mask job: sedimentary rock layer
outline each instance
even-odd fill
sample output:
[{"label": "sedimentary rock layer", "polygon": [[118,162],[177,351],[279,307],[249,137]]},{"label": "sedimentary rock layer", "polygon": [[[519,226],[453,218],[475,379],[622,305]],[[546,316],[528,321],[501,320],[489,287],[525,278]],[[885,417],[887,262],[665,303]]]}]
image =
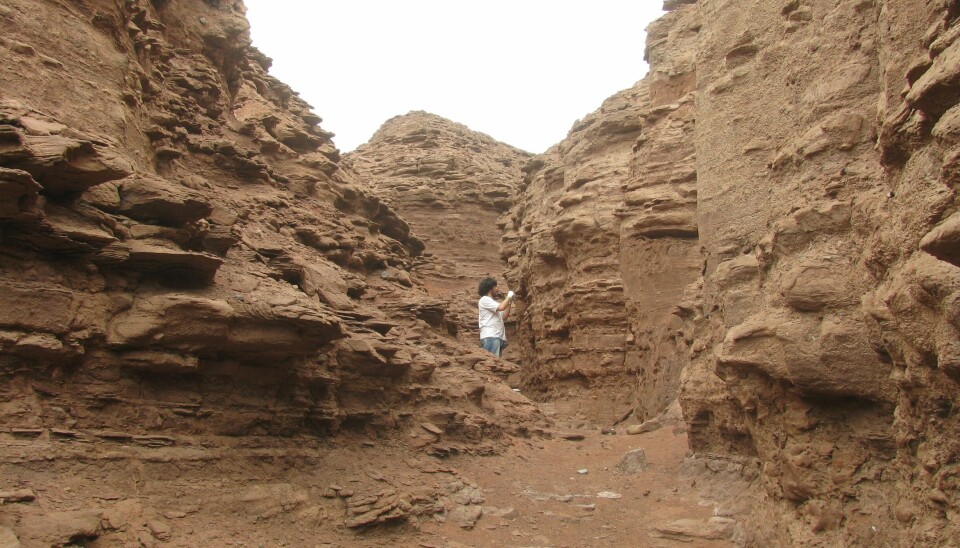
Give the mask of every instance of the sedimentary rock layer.
[{"label": "sedimentary rock layer", "polygon": [[430,248],[413,271],[426,283],[442,292],[462,289],[464,283],[473,282],[479,275],[496,274],[502,269],[497,246],[501,232],[497,218],[510,207],[521,176],[520,170],[531,155],[456,123],[426,112],[413,112],[387,120],[366,144],[345,156],[346,162],[410,223],[420,237],[428,242]]},{"label": "sedimentary rock layer", "polygon": [[[529,388],[579,404],[583,416],[609,420],[631,411],[657,412],[681,384],[680,398],[693,450],[702,457],[753,461],[762,468],[763,497],[747,542],[770,545],[786,543],[937,545],[956,539],[957,394],[958,300],[957,133],[960,8],[958,2],[817,1],[741,3],[704,0],[667,2],[670,14],[649,28],[650,76],[574,126],[567,139],[530,164],[503,246],[529,307],[520,325]],[[659,315],[661,305],[676,316]]]},{"label": "sedimentary rock layer", "polygon": [[933,544],[956,538],[954,468],[958,456],[956,400],[957,296],[960,272],[952,261],[951,215],[956,207],[954,159],[958,156],[951,115],[960,98],[956,84],[957,6],[956,2],[824,2],[809,0],[748,6],[705,0],[696,5],[702,16],[697,62],[697,130],[698,214],[705,257],[703,292],[692,323],[703,330],[696,348],[715,349],[695,356],[682,397],[694,450],[756,457],[763,463],[765,493],[806,528],[791,529],[793,521],[758,528],[756,540],[830,538],[842,543]]}]

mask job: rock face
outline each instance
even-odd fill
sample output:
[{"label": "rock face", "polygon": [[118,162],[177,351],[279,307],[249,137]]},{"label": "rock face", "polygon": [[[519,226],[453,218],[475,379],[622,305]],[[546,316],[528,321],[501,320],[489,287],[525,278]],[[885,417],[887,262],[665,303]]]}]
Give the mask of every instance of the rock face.
[{"label": "rock face", "polygon": [[528,164],[522,193],[511,215],[503,246],[528,308],[519,325],[527,388],[567,400],[587,418],[603,422],[657,413],[678,391],[693,450],[703,458],[759,462],[763,496],[745,542],[768,546],[786,543],[936,545],[956,540],[957,467],[958,323],[957,195],[960,5],[955,2],[818,1],[739,3],[702,0],[665,3],[672,12],[650,27],[648,46],[651,75],[576,124],[565,141]]},{"label": "rock face", "polygon": [[[960,149],[950,127],[960,96],[954,83],[959,68],[956,2],[801,2],[744,7],[702,0],[697,85],[698,214],[705,261],[702,297],[690,321],[700,333],[696,347],[715,350],[697,355],[681,396],[694,450],[758,458],[763,463],[765,492],[806,528],[794,532],[795,538],[836,538],[838,542],[934,544],[958,537],[954,515],[958,491],[949,479],[960,449],[956,444],[957,416],[949,402],[957,399],[956,348],[960,271],[951,261],[951,214],[956,207],[956,172],[951,168]],[[788,537],[790,524],[758,528],[757,541]]]},{"label": "rock face", "polygon": [[700,18],[694,9],[675,11],[650,26],[648,53],[652,71],[642,82],[608,99],[600,109],[576,123],[565,140],[526,166],[523,191],[510,215],[502,245],[525,308],[518,326],[523,355],[525,388],[547,398],[570,402],[570,412],[607,425],[634,414],[639,421],[664,410],[675,396],[684,360],[680,318],[672,314],[686,286],[699,277],[698,228],[696,210],[697,188],[694,143],[695,46]]},{"label": "rock face", "polygon": [[[251,47],[241,1],[79,2],[4,0],[0,5],[0,312],[0,398],[2,490],[23,486],[35,487],[41,505],[19,505],[2,519],[25,544],[76,542],[108,534],[118,543],[168,541],[171,529],[163,523],[143,529],[121,526],[100,503],[66,520],[45,512],[83,508],[94,484],[116,491],[106,499],[138,507],[135,517],[160,513],[152,496],[168,496],[158,485],[192,462],[218,462],[225,477],[248,479],[238,462],[291,453],[314,465],[324,459],[301,451],[328,434],[380,436],[414,425],[413,446],[434,454],[495,450],[496,439],[507,431],[527,431],[539,418],[534,407],[476,366],[478,361],[443,329],[445,308],[433,306],[408,274],[425,247],[391,206],[386,205],[343,160],[315,114],[292,90],[267,74],[270,61]],[[350,524],[367,523],[361,509],[378,512],[372,522],[404,520],[417,508],[396,495],[386,504],[351,504]],[[75,459],[139,469],[144,458],[158,464],[131,484],[73,466]],[[257,471],[260,481],[299,482],[284,465]],[[80,481],[74,500],[50,492]],[[499,208],[509,189],[497,190],[483,205]],[[443,435],[422,433],[420,422],[434,423]],[[207,485],[204,497],[219,491]]]},{"label": "rock face", "polygon": [[551,401],[582,424],[648,420],[679,398],[695,459],[690,467],[758,475],[756,504],[740,529],[726,516],[654,527],[666,539],[736,539],[746,545],[948,546],[959,538],[960,228],[960,4],[955,0],[801,0],[752,2],[668,0],[670,13],[649,28],[650,75],[574,125],[567,139],[522,166],[526,154],[433,116],[417,112],[387,122],[371,143],[343,160],[309,106],[266,72],[270,61],[250,46],[241,1],[1,0],[0,5],[0,324],[0,537],[5,545],[129,544],[246,542],[296,544],[355,541],[343,531],[437,516],[469,529],[483,512],[481,490],[432,457],[496,451],[504,433],[525,433],[543,424],[534,406],[493,377],[510,370],[451,336],[472,314],[426,294],[425,287],[472,304],[475,279],[500,271],[491,244],[502,226],[501,253],[521,303],[513,349],[521,358],[523,391]]}]

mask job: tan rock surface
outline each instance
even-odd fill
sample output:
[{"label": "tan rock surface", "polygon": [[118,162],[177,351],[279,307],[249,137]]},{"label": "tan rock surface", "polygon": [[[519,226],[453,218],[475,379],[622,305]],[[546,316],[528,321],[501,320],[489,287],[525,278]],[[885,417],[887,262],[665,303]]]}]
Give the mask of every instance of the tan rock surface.
[{"label": "tan rock surface", "polygon": [[[957,540],[960,283],[956,186],[960,173],[960,10],[956,2],[667,0],[670,13],[648,29],[649,75],[574,124],[566,140],[536,158],[436,116],[415,112],[388,121],[369,144],[343,159],[318,117],[292,90],[266,73],[271,61],[250,46],[242,2],[0,0],[0,513],[0,541],[12,545],[220,545],[238,543],[305,545],[578,545],[695,542],[702,545],[953,546]],[[472,333],[476,278],[501,271],[521,298],[508,361],[479,352]],[[625,474],[616,465],[628,453],[647,462]],[[519,394],[499,379],[520,381]]]},{"label": "tan rock surface", "polygon": [[954,310],[960,272],[950,262],[951,214],[955,206],[955,176],[948,167],[955,148],[949,111],[960,98],[953,84],[957,64],[950,51],[956,20],[953,3],[825,2],[814,0],[746,5],[704,0],[696,4],[702,19],[697,58],[697,132],[698,220],[705,261],[702,290],[691,298],[686,330],[694,335],[692,363],[685,372],[681,400],[693,450],[701,455],[725,454],[762,462],[763,497],[746,540],[753,543],[949,545],[958,537],[950,506],[957,494],[931,495],[956,457],[957,418],[941,406],[956,397]]},{"label": "tan rock surface", "polygon": [[694,453],[709,462],[718,457],[762,466],[759,496],[741,542],[760,545],[803,544],[951,545],[955,538],[953,467],[957,457],[955,401],[958,364],[956,236],[957,126],[957,20],[955,3],[830,2],[810,1],[743,3],[704,0],[665,3],[672,12],[648,29],[649,76],[574,125],[567,139],[526,166],[524,186],[503,241],[512,276],[529,306],[520,322],[524,388],[589,422],[609,424],[632,416],[637,422],[661,411],[678,392]]}]

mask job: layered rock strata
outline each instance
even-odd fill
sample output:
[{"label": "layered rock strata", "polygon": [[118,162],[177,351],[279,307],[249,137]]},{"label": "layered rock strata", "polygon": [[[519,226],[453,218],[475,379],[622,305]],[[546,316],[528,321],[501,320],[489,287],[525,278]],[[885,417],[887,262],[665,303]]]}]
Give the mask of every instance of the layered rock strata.
[{"label": "layered rock strata", "polygon": [[510,278],[518,286],[525,308],[519,321],[519,341],[523,355],[525,388],[569,405],[572,414],[608,426],[633,414],[638,421],[663,411],[675,397],[684,356],[675,349],[685,344],[679,331],[681,323],[672,313],[685,287],[699,276],[698,228],[696,214],[697,180],[693,137],[694,125],[695,46],[699,21],[695,9],[671,13],[650,26],[648,53],[652,71],[643,81],[605,101],[602,107],[576,123],[566,139],[526,165],[523,191],[509,216],[502,244]]},{"label": "layered rock strata", "polygon": [[413,112],[387,120],[366,144],[344,157],[353,169],[378,190],[378,194],[407,220],[418,235],[429,244],[429,250],[419,257],[413,271],[434,294],[446,294],[463,289],[465,285],[475,285],[478,278],[487,275],[499,275],[502,269],[498,245],[502,231],[498,223],[499,216],[510,208],[521,176],[520,170],[531,155],[456,123],[426,112]]},{"label": "layered rock strata", "polygon": [[[956,208],[956,145],[952,114],[958,101],[957,2],[823,2],[808,0],[746,7],[706,0],[697,3],[703,20],[697,58],[697,128],[698,214],[705,259],[702,301],[690,309],[692,325],[701,330],[682,398],[693,450],[756,458],[762,463],[765,494],[776,503],[759,522],[754,541],[761,543],[787,538],[831,543],[936,544],[957,538],[955,520],[957,489],[951,480],[958,457],[956,399],[957,294],[960,272],[952,258],[951,216]],[[792,519],[768,519],[782,511]]]},{"label": "layered rock strata", "polygon": [[[6,0],[0,4],[0,321],[1,491],[18,487],[34,489],[40,504],[5,508],[0,523],[25,543],[63,544],[108,535],[117,543],[168,541],[186,529],[142,528],[143,516],[159,513],[158,500],[176,496],[157,483],[197,463],[213,463],[231,484],[220,495],[246,501],[231,482],[299,483],[286,465],[259,467],[252,479],[242,464],[297,453],[299,463],[321,464],[320,439],[331,434],[378,436],[411,432],[404,444],[441,456],[461,451],[494,452],[500,435],[527,430],[538,415],[531,405],[483,372],[494,361],[458,344],[443,329],[445,309],[431,304],[423,288],[411,283],[409,271],[425,247],[405,222],[342,161],[321,121],[290,88],[266,74],[271,61],[251,47],[242,2],[63,2]],[[435,507],[425,498],[411,502],[396,490],[362,503],[352,500],[346,518],[350,526],[404,519]],[[296,498],[296,508],[310,508],[317,492],[293,490],[266,499]],[[218,491],[189,473],[189,491],[202,482],[206,520]],[[84,462],[109,463],[104,470],[134,469],[123,481],[91,470]],[[81,515],[59,516],[54,512],[79,509],[100,495],[102,501]],[[102,512],[120,506],[134,517],[114,520]],[[76,494],[53,495],[66,485]]]}]

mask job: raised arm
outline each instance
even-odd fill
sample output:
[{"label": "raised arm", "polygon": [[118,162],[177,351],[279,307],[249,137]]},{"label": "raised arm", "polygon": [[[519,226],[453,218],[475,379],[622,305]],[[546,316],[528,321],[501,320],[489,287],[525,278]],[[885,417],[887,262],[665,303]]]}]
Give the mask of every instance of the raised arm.
[{"label": "raised arm", "polygon": [[498,305],[497,311],[501,311],[504,312],[503,318],[506,319],[509,315],[510,308],[515,295],[513,291],[509,291],[505,299]]}]

